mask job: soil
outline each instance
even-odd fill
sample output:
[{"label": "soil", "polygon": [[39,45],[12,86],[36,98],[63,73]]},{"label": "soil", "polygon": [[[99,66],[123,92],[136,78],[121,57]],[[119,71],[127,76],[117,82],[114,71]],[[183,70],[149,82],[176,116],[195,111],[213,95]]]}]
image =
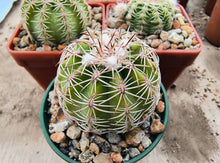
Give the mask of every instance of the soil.
[{"label": "soil", "polygon": [[[168,123],[164,136],[156,148],[146,157],[140,161],[140,163],[151,162],[167,162],[171,163],[186,162],[220,162],[220,107],[220,49],[207,41],[204,36],[204,32],[209,18],[204,12],[204,8],[206,4],[206,0],[190,0],[187,5],[186,9],[203,42],[204,48],[192,65],[186,68],[176,81],[176,87],[167,91],[169,100],[170,112]],[[11,11],[4,21],[0,25],[0,120],[0,147],[1,145],[0,154],[1,162],[52,162],[56,163],[65,162],[54,153],[47,143],[41,130],[39,116],[41,101],[43,97],[44,91],[23,67],[18,66],[6,49],[6,45],[11,35],[15,28],[19,23],[20,19],[19,11],[22,1],[20,0],[15,3]]]}]

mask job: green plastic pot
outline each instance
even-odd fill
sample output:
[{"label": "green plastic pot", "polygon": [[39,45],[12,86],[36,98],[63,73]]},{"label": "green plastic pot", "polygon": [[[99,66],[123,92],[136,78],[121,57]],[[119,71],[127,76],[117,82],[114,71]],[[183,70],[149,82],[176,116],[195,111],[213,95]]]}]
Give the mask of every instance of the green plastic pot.
[{"label": "green plastic pot", "polygon": [[[70,163],[80,163],[70,158],[59,150],[59,149],[56,145],[50,138],[49,128],[49,124],[50,116],[51,116],[48,112],[50,105],[48,101],[49,93],[54,87],[54,80],[49,84],[48,88],[47,88],[42,101],[40,112],[40,121],[42,130],[46,140],[55,153],[59,155],[62,159]],[[164,133],[164,130],[162,133],[155,135],[155,138],[151,145],[144,151],[135,157],[125,162],[128,163],[133,163],[138,161],[146,156],[154,149],[161,139]],[[165,110],[163,114],[161,116],[161,120],[165,127],[167,126],[169,112],[169,108],[168,99],[165,88],[164,87],[162,83],[161,86],[162,100],[164,101],[165,105]]]}]

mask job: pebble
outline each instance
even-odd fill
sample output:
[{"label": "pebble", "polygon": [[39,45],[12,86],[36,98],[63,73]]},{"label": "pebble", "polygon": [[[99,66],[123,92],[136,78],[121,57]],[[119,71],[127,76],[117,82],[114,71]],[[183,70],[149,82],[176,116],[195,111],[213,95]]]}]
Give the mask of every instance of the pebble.
[{"label": "pebble", "polygon": [[81,129],[80,128],[73,125],[68,128],[66,133],[68,137],[72,139],[76,139],[80,137],[81,133]]},{"label": "pebble", "polygon": [[29,45],[30,44],[29,37],[30,36],[25,35],[27,36],[24,36],[20,39],[18,47],[19,46],[21,48],[23,48]]},{"label": "pebble", "polygon": [[159,119],[154,119],[152,122],[151,127],[150,125],[150,130],[152,134],[161,133],[165,128],[165,126],[161,123]]},{"label": "pebble", "polygon": [[191,46],[192,42],[192,39],[190,38],[188,38],[184,40],[184,46],[187,47]]},{"label": "pebble", "polygon": [[144,136],[141,143],[144,148],[146,149],[148,146],[149,148],[149,146],[152,142],[149,137],[145,136]]},{"label": "pebble", "polygon": [[32,51],[36,51],[37,45],[35,44],[30,44],[28,47],[29,50]]},{"label": "pebble", "polygon": [[171,44],[171,49],[177,49],[178,48],[177,44]]},{"label": "pebble", "polygon": [[78,140],[74,139],[71,141],[73,148],[80,150],[80,145]]},{"label": "pebble", "polygon": [[92,28],[97,30],[101,30],[102,26],[99,22],[96,22],[92,24]]},{"label": "pebble", "polygon": [[184,37],[181,35],[177,34],[177,32],[175,31],[171,31],[167,33],[169,34],[168,39],[168,40],[173,43],[178,44],[179,44],[179,43],[184,41]]},{"label": "pebble", "polygon": [[[182,13],[180,8],[177,6],[175,8],[175,12],[176,14],[180,13]],[[183,14],[181,14],[181,15],[182,15]]]},{"label": "pebble", "polygon": [[51,133],[63,131],[67,129],[71,124],[72,126],[72,122],[71,121],[66,119],[67,120],[64,120],[58,123],[53,123],[55,124],[51,123],[49,126],[49,132]]},{"label": "pebble", "polygon": [[194,46],[198,44],[199,42],[196,40],[192,40],[192,46]]},{"label": "pebble", "polygon": [[188,37],[188,33],[184,30],[182,30],[182,36],[183,34],[184,38],[187,38]]},{"label": "pebble", "polygon": [[130,159],[130,157],[128,153],[123,159],[123,161],[129,161]]},{"label": "pebble", "polygon": [[94,15],[94,19],[99,22],[102,22],[102,13],[98,13]]},{"label": "pebble", "polygon": [[169,48],[169,45],[166,43],[161,43],[158,47],[159,50],[165,50]]},{"label": "pebble", "polygon": [[168,32],[164,31],[161,31],[160,36],[161,40],[163,41],[167,41],[168,39]]},{"label": "pebble", "polygon": [[165,106],[164,102],[160,100],[157,105],[156,110],[157,113],[161,113],[164,112],[165,108]]},{"label": "pebble", "polygon": [[166,42],[162,42],[168,45],[168,49],[169,48],[171,47],[171,43],[168,41],[164,41]]},{"label": "pebble", "polygon": [[54,117],[50,117],[52,118],[51,122],[54,123],[58,123],[62,121],[67,120],[67,119],[63,112],[62,108],[60,108],[60,107],[55,105],[53,109],[53,107],[51,107],[50,111],[53,116]]},{"label": "pebble", "polygon": [[121,146],[117,145],[113,145],[112,143],[111,148],[112,153],[113,152],[120,153],[121,151]]},{"label": "pebble", "polygon": [[143,145],[141,144],[139,144],[138,149],[141,153],[142,152],[144,151]]},{"label": "pebble", "polygon": [[120,28],[123,29],[127,30],[128,29],[128,25],[125,23],[123,23]]},{"label": "pebble", "polygon": [[119,28],[123,23],[124,25],[124,21],[121,19],[116,18],[112,17],[110,17],[107,22],[108,27],[113,28]]},{"label": "pebble", "polygon": [[141,126],[141,128],[146,132],[144,133],[149,133],[150,125],[151,125],[150,120],[151,119],[146,119]]},{"label": "pebble", "polygon": [[180,49],[184,49],[184,45],[185,44],[181,43],[179,44],[178,44],[177,48]]},{"label": "pebble", "polygon": [[153,48],[157,48],[161,43],[161,40],[159,39],[153,39],[151,43],[151,47]]},{"label": "pebble", "polygon": [[[18,37],[22,38],[23,36],[27,35],[27,31],[26,30],[22,30],[18,35]],[[22,26],[21,28],[23,28]]]},{"label": "pebble", "polygon": [[138,155],[139,153],[140,155],[140,151],[136,148],[129,148],[129,156],[132,158]]},{"label": "pebble", "polygon": [[195,39],[195,33],[193,31],[191,34],[190,33],[188,37],[192,39]]},{"label": "pebble", "polygon": [[106,134],[107,139],[110,143],[114,144],[118,144],[121,140],[120,134],[119,136],[118,134],[114,132],[110,132]]},{"label": "pebble", "polygon": [[79,150],[75,149],[71,149],[71,150],[68,154],[70,158],[74,158],[78,159],[79,156],[81,152]]},{"label": "pebble", "polygon": [[60,142],[59,147],[64,148],[68,147],[68,144],[65,142],[62,143],[61,144]]},{"label": "pebble", "polygon": [[[177,34],[181,34],[182,30],[180,29],[172,29],[174,30],[170,30],[176,32]],[[169,32],[170,32],[170,31],[169,30]]]},{"label": "pebble", "polygon": [[83,163],[87,163],[93,160],[94,156],[93,152],[89,151],[91,150],[86,150],[86,151],[80,154],[79,156],[79,160]]},{"label": "pebble", "polygon": [[119,142],[118,145],[124,148],[127,148],[128,147],[127,143],[123,140]]},{"label": "pebble", "polygon": [[97,144],[93,143],[91,143],[89,147],[89,150],[95,153],[96,155],[99,154],[100,150],[99,152],[99,148]]},{"label": "pebble", "polygon": [[36,51],[44,51],[44,48],[42,47],[38,47],[37,46]]},{"label": "pebble", "polygon": [[18,46],[19,45],[20,37],[14,37],[13,42],[14,46]]},{"label": "pebble", "polygon": [[93,160],[94,163],[113,163],[113,161],[110,155],[110,153],[101,153],[97,155],[96,155]]},{"label": "pebble", "polygon": [[85,137],[89,138],[89,132],[82,132],[81,137]]},{"label": "pebble", "polygon": [[80,148],[82,152],[85,152],[88,148],[89,150],[89,139],[86,137],[82,137],[79,142]]},{"label": "pebble", "polygon": [[58,132],[51,134],[50,137],[51,140],[56,143],[60,143],[65,142],[66,138],[66,136],[64,132]]},{"label": "pebble", "polygon": [[149,39],[153,40],[154,39],[158,39],[159,36],[157,35],[151,35],[149,36],[148,36],[144,39]]},{"label": "pebble", "polygon": [[147,39],[145,40],[148,45],[149,45],[153,42],[152,41],[151,39]]},{"label": "pebble", "polygon": [[140,142],[141,144],[142,139],[145,135],[144,131],[139,127],[136,128],[130,131],[125,134],[125,140],[128,145],[137,146]]},{"label": "pebble", "polygon": [[102,7],[93,7],[92,9],[94,14],[102,13]]},{"label": "pebble", "polygon": [[120,153],[117,153],[113,152],[112,154],[111,152],[111,157],[113,161],[117,163],[121,163],[123,159]]},{"label": "pebble", "polygon": [[91,27],[92,29],[101,30],[102,26],[102,15],[103,17],[102,11],[102,7],[93,7],[91,10],[92,19],[91,23]]},{"label": "pebble", "polygon": [[67,45],[58,45],[57,49],[60,51],[64,49],[66,46]]},{"label": "pebble", "polygon": [[42,45],[45,52],[46,51],[52,51],[52,50],[51,46],[46,45]]},{"label": "pebble", "polygon": [[193,28],[189,26],[185,25],[186,26],[181,26],[181,29],[184,30],[189,34],[191,34],[193,32]]},{"label": "pebble", "polygon": [[61,147],[59,148],[61,152],[67,155],[69,155],[69,149],[67,148]]},{"label": "pebble", "polygon": [[177,15],[176,13],[174,17],[177,19],[179,19],[177,18],[183,15],[181,13],[177,13]]},{"label": "pebble", "polygon": [[111,146],[109,142],[103,138],[97,135],[96,135],[93,140],[94,140],[94,141],[99,147],[101,152],[105,153],[109,153],[111,150]]},{"label": "pebble", "polygon": [[199,49],[200,48],[200,44],[196,44],[198,45],[193,46],[193,49]]},{"label": "pebble", "polygon": [[178,20],[181,26],[185,25],[184,18],[182,15],[178,17]]},{"label": "pebble", "polygon": [[177,29],[181,27],[180,23],[178,22],[180,21],[175,20],[177,21],[174,21],[172,25],[173,29]]}]

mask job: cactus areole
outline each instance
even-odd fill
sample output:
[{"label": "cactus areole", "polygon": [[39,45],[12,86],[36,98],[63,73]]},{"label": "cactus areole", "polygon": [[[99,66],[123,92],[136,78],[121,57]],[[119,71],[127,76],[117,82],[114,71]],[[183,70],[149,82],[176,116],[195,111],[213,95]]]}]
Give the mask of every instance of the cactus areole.
[{"label": "cactus areole", "polygon": [[130,25],[130,30],[142,35],[149,35],[157,33],[157,31],[164,30],[170,30],[172,26],[173,21],[176,2],[176,0],[132,0],[128,3],[127,12],[127,13],[125,17],[126,20],[128,25]]},{"label": "cactus areole", "polygon": [[55,82],[55,89],[58,95],[59,101],[61,106],[68,117],[77,122],[80,127],[85,131],[89,132],[102,133],[113,131],[119,133],[123,133],[140,125],[154,110],[160,98],[160,84],[161,80],[158,57],[151,48],[138,38],[132,33],[128,32],[123,33],[119,30],[106,29],[108,30],[100,31],[90,30],[79,39],[75,41],[65,48],[60,59],[59,65]]},{"label": "cactus areole", "polygon": [[41,44],[52,45],[50,46],[61,44],[67,44],[74,39],[80,36],[81,32],[86,29],[86,27],[90,21],[90,16],[89,9],[87,3],[83,0],[25,0],[21,8],[22,12],[22,18],[24,23],[24,27],[28,32],[32,40],[37,42]]}]

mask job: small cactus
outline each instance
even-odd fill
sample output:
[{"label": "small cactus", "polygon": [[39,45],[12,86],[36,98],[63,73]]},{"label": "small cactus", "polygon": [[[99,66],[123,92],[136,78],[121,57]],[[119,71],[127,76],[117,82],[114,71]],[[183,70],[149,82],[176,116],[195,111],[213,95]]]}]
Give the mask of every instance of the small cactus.
[{"label": "small cactus", "polygon": [[83,0],[25,0],[21,8],[24,25],[25,28],[31,36],[32,40],[42,44],[50,45],[67,44],[72,40],[80,36],[81,32],[85,30],[87,25],[90,23],[90,14],[89,9],[87,3]]},{"label": "small cactus", "polygon": [[131,0],[128,4],[127,13],[125,17],[126,20],[128,25],[130,25],[130,30],[142,35],[149,35],[154,34],[159,30],[167,30],[171,29],[174,16],[175,2],[174,0]]},{"label": "small cactus", "polygon": [[159,66],[159,61],[158,57],[150,47],[132,33],[128,32],[121,33],[120,30],[107,29],[103,31],[90,30],[86,34],[66,47],[60,59],[59,65],[55,82],[55,91],[57,92],[60,104],[67,116],[78,123],[79,126],[84,130],[88,132],[103,133],[110,131],[115,131],[119,133],[123,133],[140,125],[154,110],[160,98],[160,84],[161,80]]}]

